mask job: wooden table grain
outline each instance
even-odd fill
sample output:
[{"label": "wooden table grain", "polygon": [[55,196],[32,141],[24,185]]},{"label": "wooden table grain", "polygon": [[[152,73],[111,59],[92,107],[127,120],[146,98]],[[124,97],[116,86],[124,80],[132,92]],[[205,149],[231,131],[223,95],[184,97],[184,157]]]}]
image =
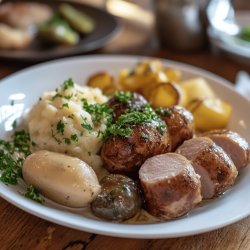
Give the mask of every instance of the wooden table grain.
[{"label": "wooden table grain", "polygon": [[[55,224],[31,215],[12,205],[0,197],[0,250],[28,250],[32,249],[44,250],[78,250],[82,249],[93,250],[104,250],[108,249],[117,250],[159,250],[163,249],[184,250],[218,250],[224,249],[233,250],[246,250],[250,249],[250,217],[244,219],[229,226],[214,231],[193,236],[179,238],[165,239],[129,239],[109,237],[76,230]],[[249,66],[242,65],[227,58],[219,54],[214,53],[207,47],[200,51],[196,52],[186,53],[176,52],[169,49],[159,47],[154,31],[151,27],[141,27],[141,25],[135,25],[130,22],[124,22],[118,34],[103,48],[93,53],[98,54],[133,54],[151,56],[174,60],[190,64],[205,69],[218,75],[234,83],[238,71],[243,70],[250,73]],[[30,64],[4,61],[0,61],[0,79],[17,71],[32,65]]]}]

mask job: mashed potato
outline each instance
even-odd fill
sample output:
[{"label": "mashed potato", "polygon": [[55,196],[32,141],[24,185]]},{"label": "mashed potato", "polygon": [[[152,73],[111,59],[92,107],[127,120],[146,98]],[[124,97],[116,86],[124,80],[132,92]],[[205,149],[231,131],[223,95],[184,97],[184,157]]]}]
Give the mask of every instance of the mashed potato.
[{"label": "mashed potato", "polygon": [[88,109],[88,112],[84,106],[94,104],[101,104],[107,101],[107,97],[103,95],[99,89],[87,87],[82,87],[76,84],[70,79],[62,84],[59,88],[52,92],[44,93],[37,104],[32,109],[29,113],[27,118],[28,128],[31,139],[36,145],[35,149],[44,149],[56,152],[64,153],[69,155],[78,157],[90,165],[95,171],[97,174],[101,171],[102,162],[98,153],[102,144],[102,133],[106,128],[106,121],[104,117],[96,123],[96,118]]}]

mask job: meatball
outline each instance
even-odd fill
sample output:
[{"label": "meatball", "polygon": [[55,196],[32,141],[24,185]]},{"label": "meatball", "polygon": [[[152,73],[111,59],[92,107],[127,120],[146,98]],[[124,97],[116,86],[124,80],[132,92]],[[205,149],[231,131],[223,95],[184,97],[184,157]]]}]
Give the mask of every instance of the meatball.
[{"label": "meatball", "polygon": [[173,151],[184,142],[184,141],[192,138],[194,133],[194,127],[193,116],[189,111],[182,107],[178,106],[174,106],[167,108],[158,110],[158,114],[162,117],[160,118],[165,121],[169,131],[171,143],[171,151]]},{"label": "meatball", "polygon": [[170,151],[170,142],[169,135],[166,129],[162,134],[157,128],[150,125],[144,124],[146,125],[136,125],[131,128],[132,132],[126,137],[114,136],[109,137],[107,141],[103,144],[101,152],[101,157],[104,163],[104,167],[111,173],[121,173],[126,174],[133,173],[137,172],[146,159],[155,155],[160,154],[166,153]]},{"label": "meatball", "polygon": [[113,122],[115,122],[118,118],[121,115],[130,110],[141,111],[142,106],[149,103],[145,99],[142,95],[132,92],[134,93],[128,92],[117,92],[109,101],[108,103],[109,107],[113,109]]},{"label": "meatball", "polygon": [[95,199],[91,204],[91,208],[94,214],[99,217],[109,220],[125,220],[133,217],[136,213],[140,211],[142,204],[141,192],[137,185],[133,180],[128,177],[121,175],[117,175],[111,174],[101,179],[101,192]]}]

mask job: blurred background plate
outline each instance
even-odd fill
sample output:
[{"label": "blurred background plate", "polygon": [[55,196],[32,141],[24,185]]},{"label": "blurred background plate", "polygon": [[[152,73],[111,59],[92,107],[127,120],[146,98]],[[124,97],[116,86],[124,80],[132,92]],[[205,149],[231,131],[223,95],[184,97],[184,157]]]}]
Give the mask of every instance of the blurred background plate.
[{"label": "blurred background plate", "polygon": [[[46,4],[55,10],[62,3],[68,3],[77,9],[84,12],[95,20],[96,26],[93,32],[81,38],[79,42],[75,45],[71,46],[43,46],[35,39],[28,48],[17,50],[0,50],[0,59],[5,59],[19,61],[34,62],[43,61],[55,58],[63,57],[73,55],[85,53],[101,48],[116,32],[118,28],[118,23],[115,17],[111,15],[104,10],[87,5],[70,1],[62,1],[38,0],[32,1],[14,0],[10,1],[13,2],[33,2],[42,3]],[[4,1],[3,3],[11,2],[9,1]]]},{"label": "blurred background plate", "polygon": [[[242,29],[250,25],[250,5],[249,1],[212,0],[211,0],[208,6],[207,11],[207,15],[210,26],[208,27],[207,32],[210,43],[212,44],[214,48],[222,52],[234,60],[247,65],[250,65],[250,42],[243,40],[240,36]],[[238,3],[239,6],[237,6],[237,1]]]}]

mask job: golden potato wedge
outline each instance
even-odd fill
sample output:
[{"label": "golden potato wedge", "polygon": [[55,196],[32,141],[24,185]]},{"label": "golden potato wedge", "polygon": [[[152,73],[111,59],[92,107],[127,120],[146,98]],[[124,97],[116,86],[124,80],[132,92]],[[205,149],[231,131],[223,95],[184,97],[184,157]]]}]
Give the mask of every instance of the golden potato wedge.
[{"label": "golden potato wedge", "polygon": [[164,69],[163,71],[166,75],[168,79],[170,82],[174,82],[176,83],[180,82],[181,78],[181,72],[180,70],[172,69],[168,68],[170,69]]},{"label": "golden potato wedge", "polygon": [[143,89],[156,82],[168,82],[167,75],[163,72],[164,68],[163,64],[158,60],[150,60],[152,61],[147,61],[139,62],[134,68],[130,69],[125,69],[120,71],[118,81],[123,88],[124,90],[131,91],[137,91],[141,89]]},{"label": "golden potato wedge", "polygon": [[181,87],[184,92],[186,92],[186,103],[182,104],[185,106],[186,106],[194,100],[201,99],[211,98],[215,98],[215,94],[209,85],[207,81],[203,78],[197,77],[199,78],[194,78],[184,81],[180,82],[179,86]]},{"label": "golden potato wedge", "polygon": [[131,73],[127,70],[124,70],[120,72],[119,77],[119,82],[123,89],[129,91],[139,91],[137,90],[146,88],[152,84],[159,82],[167,82],[167,78],[166,75],[162,72],[150,72],[142,74]]},{"label": "golden potato wedge", "polygon": [[180,105],[184,97],[182,91],[177,84],[171,83],[170,82],[166,83],[162,82],[163,83],[159,83],[154,86],[149,94],[149,96],[148,100],[150,103],[154,108],[161,107],[168,107],[174,105]]},{"label": "golden potato wedge", "polygon": [[188,108],[193,114],[194,118],[195,128],[200,131],[208,131],[214,129],[221,129],[226,128],[230,119],[231,115],[232,109],[231,105],[217,98],[208,98],[206,99],[193,101],[188,107]]},{"label": "golden potato wedge", "polygon": [[118,88],[115,83],[114,80],[114,78],[107,72],[99,72],[95,74],[89,77],[89,78],[87,81],[87,85],[91,87],[98,88],[100,88],[103,92],[105,94],[111,94],[118,90]]}]

